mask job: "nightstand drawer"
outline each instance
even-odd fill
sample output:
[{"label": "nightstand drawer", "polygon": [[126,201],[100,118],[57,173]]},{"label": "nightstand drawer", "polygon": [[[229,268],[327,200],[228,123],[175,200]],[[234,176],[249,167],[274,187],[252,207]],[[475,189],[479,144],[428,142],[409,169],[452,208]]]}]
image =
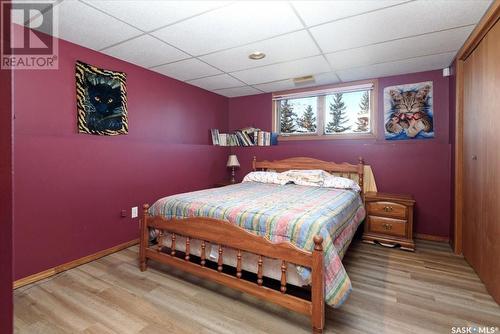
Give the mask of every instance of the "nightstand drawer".
[{"label": "nightstand drawer", "polygon": [[387,217],[391,217],[405,219],[407,218],[407,207],[403,205],[392,202],[384,201],[378,201],[376,202],[371,202],[367,203],[368,214],[379,215]]},{"label": "nightstand drawer", "polygon": [[386,235],[390,235],[404,237],[406,236],[406,221],[404,220],[395,219],[382,217],[372,216],[368,216],[367,220],[369,231],[373,233],[377,233]]}]

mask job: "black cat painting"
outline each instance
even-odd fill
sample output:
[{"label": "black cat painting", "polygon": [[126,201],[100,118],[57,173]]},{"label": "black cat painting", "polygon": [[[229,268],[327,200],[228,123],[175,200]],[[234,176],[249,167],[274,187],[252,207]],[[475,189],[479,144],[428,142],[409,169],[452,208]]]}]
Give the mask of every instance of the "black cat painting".
[{"label": "black cat painting", "polygon": [[80,133],[84,133],[98,135],[116,135],[128,133],[128,122],[126,88],[126,73],[100,69],[94,66],[77,61],[76,66],[76,77],[78,120],[78,129]]}]

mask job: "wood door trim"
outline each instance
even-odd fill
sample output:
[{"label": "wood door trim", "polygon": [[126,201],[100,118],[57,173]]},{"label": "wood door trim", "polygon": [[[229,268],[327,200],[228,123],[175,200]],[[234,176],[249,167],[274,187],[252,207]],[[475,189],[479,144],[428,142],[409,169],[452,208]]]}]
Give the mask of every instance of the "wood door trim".
[{"label": "wood door trim", "polygon": [[499,18],[500,10],[500,0],[495,0],[491,5],[463,45],[457,54],[457,59],[464,60],[471,54],[491,28],[495,25]]},{"label": "wood door trim", "polygon": [[455,254],[462,254],[462,235],[463,213],[463,181],[463,151],[464,147],[463,142],[463,90],[464,86],[463,81],[463,69],[464,61],[457,58],[456,65],[456,93],[455,140],[455,172],[454,217],[454,232],[452,245]]},{"label": "wood door trim", "polygon": [[455,101],[456,105],[455,126],[455,177],[454,181],[455,185],[454,204],[454,236],[452,242],[452,246],[455,254],[462,254],[462,246],[463,206],[463,147],[463,113],[464,93],[463,70],[464,62],[479,44],[484,37],[500,18],[500,0],[495,0],[490,7],[459,51],[456,58],[456,97]]}]

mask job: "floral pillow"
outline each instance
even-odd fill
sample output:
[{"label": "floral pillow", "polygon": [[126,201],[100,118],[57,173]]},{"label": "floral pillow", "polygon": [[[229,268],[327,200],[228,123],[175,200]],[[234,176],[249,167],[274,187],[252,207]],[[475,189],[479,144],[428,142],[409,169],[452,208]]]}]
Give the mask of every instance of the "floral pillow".
[{"label": "floral pillow", "polygon": [[244,178],[242,182],[253,182],[277,184],[283,185],[289,183],[293,183],[297,185],[345,189],[351,189],[359,192],[361,189],[356,181],[346,178],[336,176],[322,170],[290,170],[280,173],[268,171],[257,171],[248,173]]},{"label": "floral pillow", "polygon": [[325,171],[321,170],[290,170],[285,172],[280,173],[280,177],[289,181],[287,182],[292,182],[298,185],[313,186],[322,186],[325,179],[331,175]]},{"label": "floral pillow", "polygon": [[275,172],[261,171],[255,171],[247,174],[244,178],[242,182],[255,182],[264,183],[281,184],[281,185],[285,184],[289,181],[285,179],[281,177],[280,178],[280,173]]},{"label": "floral pillow", "polygon": [[323,183],[323,187],[333,188],[344,189],[351,189],[360,192],[361,190],[359,184],[353,180],[346,178],[330,175],[329,177],[325,178]]}]

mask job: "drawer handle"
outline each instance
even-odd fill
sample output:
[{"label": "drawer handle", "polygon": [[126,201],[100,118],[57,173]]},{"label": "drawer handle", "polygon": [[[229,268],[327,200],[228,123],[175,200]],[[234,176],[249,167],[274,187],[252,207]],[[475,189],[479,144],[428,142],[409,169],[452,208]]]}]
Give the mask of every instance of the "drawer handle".
[{"label": "drawer handle", "polygon": [[391,230],[392,228],[392,224],[389,224],[385,223],[384,225],[383,223],[383,228],[386,230]]},{"label": "drawer handle", "polygon": [[383,206],[383,211],[388,212],[394,211],[392,210],[394,209],[390,206],[385,206],[384,208]]}]

